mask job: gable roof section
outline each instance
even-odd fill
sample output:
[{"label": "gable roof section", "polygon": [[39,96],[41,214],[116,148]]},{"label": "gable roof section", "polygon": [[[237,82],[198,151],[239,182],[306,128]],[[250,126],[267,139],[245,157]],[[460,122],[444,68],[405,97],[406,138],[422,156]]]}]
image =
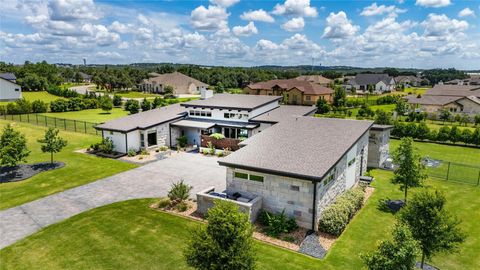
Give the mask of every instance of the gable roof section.
[{"label": "gable roof section", "polygon": [[332,80],[325,77],[321,75],[303,75],[295,78],[297,80],[303,81],[307,81],[312,83],[321,84],[328,84],[332,82]]},{"label": "gable roof section", "polygon": [[285,80],[273,80],[255,83],[256,84],[251,84],[246,87],[256,90],[271,89],[276,86],[287,91],[296,88],[305,94],[312,95],[318,95],[333,94],[334,91],[331,89],[312,82],[299,80],[295,79],[289,79]]},{"label": "gable roof section", "polygon": [[0,80],[3,80],[11,84],[15,85],[19,87],[22,87],[20,85],[10,80],[6,79],[2,77],[0,77]]},{"label": "gable roof section", "polygon": [[313,181],[321,181],[325,176],[364,134],[369,130],[373,123],[372,121],[366,121],[309,117],[298,117],[279,123],[244,141],[245,146],[219,161],[220,165],[278,175]]},{"label": "gable roof section", "polygon": [[169,85],[175,88],[188,88],[190,84],[194,84],[198,87],[208,87],[208,84],[202,82],[179,72],[175,72],[171,73],[167,73],[163,74],[152,73],[150,74],[155,76],[148,79],[145,79],[144,82],[149,83],[153,83],[165,85]]},{"label": "gable roof section", "polygon": [[386,84],[389,85],[392,79],[388,74],[357,74],[353,80],[352,84],[363,85],[374,85],[381,81],[382,81]]},{"label": "gable roof section", "polygon": [[277,123],[293,118],[301,116],[305,116],[310,114],[316,111],[316,107],[310,106],[285,105],[280,105],[280,106],[272,110],[251,119],[249,121],[256,122],[273,123]]},{"label": "gable roof section", "polygon": [[430,89],[425,92],[424,96],[453,96],[462,97],[473,96],[480,97],[480,85],[435,85],[434,87]]},{"label": "gable roof section", "polygon": [[405,97],[408,103],[412,104],[429,105],[445,105],[456,101],[463,98],[464,97],[454,96],[429,96],[425,95],[419,98],[416,98],[418,97],[414,95],[410,95]]},{"label": "gable roof section", "polygon": [[188,107],[200,107],[223,109],[228,109],[245,110],[250,111],[270,103],[276,102],[282,98],[277,96],[254,95],[232,94],[216,94],[211,97],[207,99],[203,99],[195,100],[187,102],[181,104],[181,106]]},{"label": "gable roof section", "polygon": [[2,78],[6,80],[13,81],[15,81],[17,79],[15,75],[12,73],[0,73],[0,78]]},{"label": "gable roof section", "polygon": [[179,119],[186,116],[186,110],[178,104],[174,104],[168,106],[150,110],[146,111],[109,121],[105,123],[95,126],[96,129],[102,130],[106,130],[122,132],[127,132],[132,131],[138,129],[147,129],[154,126],[177,119]]}]

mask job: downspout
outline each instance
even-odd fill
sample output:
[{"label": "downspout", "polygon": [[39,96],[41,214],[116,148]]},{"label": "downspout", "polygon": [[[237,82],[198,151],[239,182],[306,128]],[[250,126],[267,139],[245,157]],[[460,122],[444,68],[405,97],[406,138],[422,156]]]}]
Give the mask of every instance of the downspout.
[{"label": "downspout", "polygon": [[312,233],[316,232],[315,231],[316,211],[316,206],[317,188],[317,181],[314,181],[313,184],[314,184],[313,201],[313,205],[312,210],[313,208],[312,219]]},{"label": "downspout", "polygon": [[125,145],[126,143],[125,149],[126,149],[125,153],[128,153],[128,141],[127,137],[128,139],[127,133],[123,133],[125,134]]}]

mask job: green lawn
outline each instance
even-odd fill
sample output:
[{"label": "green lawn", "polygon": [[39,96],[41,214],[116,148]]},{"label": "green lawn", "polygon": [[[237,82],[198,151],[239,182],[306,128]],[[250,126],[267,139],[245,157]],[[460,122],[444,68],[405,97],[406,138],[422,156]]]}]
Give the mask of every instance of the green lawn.
[{"label": "green lawn", "polygon": [[151,93],[147,93],[132,91],[128,92],[115,92],[114,94],[118,95],[122,97],[129,98],[147,98],[162,97],[162,95]]},{"label": "green lawn", "polygon": [[[379,109],[383,110],[387,112],[392,112],[395,108],[395,104],[387,104],[383,105],[373,105],[368,107],[374,111],[374,112],[378,110]],[[357,115],[360,108],[349,109],[352,113],[352,114],[351,118],[355,118]]]},{"label": "green lawn", "polygon": [[[64,99],[64,98],[50,94],[47,92],[46,91],[30,92],[23,91],[22,94],[23,98],[31,102],[37,100],[41,100],[47,103],[49,103],[52,101],[59,99]],[[15,101],[11,101],[9,102],[0,102],[0,105],[6,105],[9,103],[14,102]]]},{"label": "green lawn", "polygon": [[[152,210],[148,206],[153,200],[146,199],[122,202],[91,210],[49,227],[5,249],[0,252],[1,269],[121,269],[187,269],[182,256],[182,250],[191,232],[198,226],[197,222]],[[373,249],[379,240],[384,239],[390,235],[390,229],[394,222],[394,215],[377,210],[378,199],[402,197],[402,192],[389,182],[391,172],[381,171],[372,171],[377,180],[373,184],[376,190],[365,206],[353,220],[323,260],[318,260],[273,246],[257,242],[258,269],[361,269],[363,265],[359,254]],[[480,228],[477,224],[480,219],[480,188],[440,181],[431,180],[427,182],[428,188],[436,188],[446,193],[448,210],[457,215],[463,221],[461,226],[469,236],[458,252],[453,254],[442,254],[435,257],[432,262],[441,269],[480,269],[480,262],[477,257],[480,246]]]},{"label": "green lawn", "polygon": [[[18,182],[0,184],[0,209],[5,209],[31,201],[54,193],[81,185],[137,167],[138,166],[132,164],[105,158],[101,158],[89,155],[74,152],[74,150],[88,147],[90,144],[98,142],[102,139],[98,136],[70,132],[60,131],[60,135],[68,140],[68,146],[55,156],[55,160],[65,162],[66,166],[60,169],[41,173],[27,180]],[[28,163],[50,161],[50,154],[41,152],[40,144],[36,141],[44,135],[45,128],[24,123],[13,122],[15,129],[20,131],[25,134],[28,142],[28,148],[32,151],[28,159]],[[8,123],[13,123],[10,121],[0,120],[0,128],[2,129]]]},{"label": "green lawn", "polygon": [[409,88],[405,88],[404,91],[406,93],[411,93],[415,95],[420,95],[418,94],[422,95],[429,89],[431,88],[419,87],[411,87]]},{"label": "green lawn", "polygon": [[57,113],[44,113],[41,115],[66,119],[84,121],[96,123],[99,123],[111,120],[125,116],[129,114],[128,112],[121,108],[114,108],[108,113],[107,113],[101,109],[92,109],[80,111],[61,112]]}]

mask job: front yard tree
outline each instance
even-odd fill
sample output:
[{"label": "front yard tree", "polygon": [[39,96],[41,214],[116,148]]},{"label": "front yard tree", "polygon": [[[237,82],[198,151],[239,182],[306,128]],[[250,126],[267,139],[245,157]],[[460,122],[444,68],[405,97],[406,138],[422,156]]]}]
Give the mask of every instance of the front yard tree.
[{"label": "front yard tree", "polygon": [[108,113],[113,109],[113,102],[111,98],[107,96],[102,96],[100,99],[100,106],[102,110]]},{"label": "front yard tree", "polygon": [[392,120],[391,115],[387,112],[383,110],[379,109],[376,112],[375,123],[381,125],[388,125],[392,124]]},{"label": "front yard tree", "polygon": [[168,85],[166,85],[163,90],[164,98],[173,98],[174,96],[174,88],[172,86]]},{"label": "front yard tree", "polygon": [[137,100],[129,99],[125,104],[125,110],[129,112],[131,114],[135,114],[139,112],[140,106],[138,101]]},{"label": "front yard tree", "polygon": [[149,101],[145,98],[144,98],[141,104],[141,107],[142,111],[147,111],[151,109],[151,102]]},{"label": "front yard tree", "polygon": [[411,270],[415,268],[416,257],[419,250],[418,246],[418,242],[414,239],[410,230],[407,226],[399,224],[393,231],[393,240],[385,240],[380,243],[377,249],[371,253],[362,256],[362,258],[369,270],[396,270],[400,269],[407,270]]},{"label": "front yard tree", "polygon": [[333,106],[338,108],[339,107],[344,107],[346,103],[347,98],[346,97],[346,93],[344,89],[342,87],[338,86],[339,87],[335,87],[335,90],[333,96]]},{"label": "front yard tree", "polygon": [[451,116],[452,116],[450,112],[447,110],[445,109],[441,111],[439,116],[440,120],[443,120],[444,125],[446,121],[450,120]]},{"label": "front yard tree", "polygon": [[53,164],[53,157],[54,153],[58,153],[59,152],[67,145],[67,141],[59,136],[58,137],[59,129],[49,128],[45,133],[43,138],[38,140],[38,142],[43,144],[41,147],[42,152],[51,154],[51,164]]},{"label": "front yard tree", "polygon": [[421,266],[422,270],[426,258],[430,258],[433,255],[439,252],[448,252],[453,250],[465,240],[465,236],[459,227],[460,221],[447,213],[444,207],[446,202],[445,196],[441,193],[437,191],[434,192],[425,190],[416,194],[408,205],[400,211],[399,219],[409,227],[413,237],[419,242],[420,249],[422,253]]},{"label": "front yard tree", "polygon": [[399,146],[393,153],[393,159],[394,163],[397,167],[394,171],[394,176],[392,179],[392,183],[396,184],[400,184],[400,188],[404,193],[404,202],[407,203],[407,196],[408,188],[418,187],[422,185],[422,181],[427,177],[424,166],[421,161],[421,158],[417,151],[414,147],[413,143],[413,139],[409,137],[402,138]]},{"label": "front yard tree", "polygon": [[215,206],[208,211],[207,218],[207,226],[203,225],[197,230],[192,231],[192,237],[188,243],[184,255],[188,265],[197,269],[242,269],[246,270],[255,268],[255,254],[252,235],[253,230],[247,214],[240,212],[237,206],[233,203],[221,200],[215,200]]},{"label": "front yard tree", "polygon": [[15,166],[21,162],[26,162],[26,158],[31,153],[27,148],[25,136],[21,133],[13,129],[11,125],[9,124],[4,127],[2,134],[0,138],[0,164],[7,166]]},{"label": "front yard tree", "polygon": [[401,116],[405,114],[408,110],[408,105],[405,100],[401,99],[400,99],[396,102],[395,109],[395,110],[399,116]]},{"label": "front yard tree", "polygon": [[321,114],[324,114],[329,112],[330,111],[330,107],[327,101],[323,98],[318,98],[317,103],[316,101],[317,112]]}]

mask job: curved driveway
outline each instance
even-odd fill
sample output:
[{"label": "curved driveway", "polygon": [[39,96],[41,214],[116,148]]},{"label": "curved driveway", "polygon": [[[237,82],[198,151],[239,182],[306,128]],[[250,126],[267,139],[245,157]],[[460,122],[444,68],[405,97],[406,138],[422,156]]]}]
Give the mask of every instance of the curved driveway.
[{"label": "curved driveway", "polygon": [[85,211],[101,206],[124,200],[165,196],[169,189],[171,184],[182,179],[194,187],[191,193],[192,198],[196,193],[210,186],[215,186],[217,190],[224,190],[226,169],[218,165],[216,157],[206,157],[199,154],[182,153],[175,153],[167,159],[156,161],[140,167],[94,182],[58,193],[15,207],[0,211],[0,248],[10,245],[47,226],[58,222]]}]

